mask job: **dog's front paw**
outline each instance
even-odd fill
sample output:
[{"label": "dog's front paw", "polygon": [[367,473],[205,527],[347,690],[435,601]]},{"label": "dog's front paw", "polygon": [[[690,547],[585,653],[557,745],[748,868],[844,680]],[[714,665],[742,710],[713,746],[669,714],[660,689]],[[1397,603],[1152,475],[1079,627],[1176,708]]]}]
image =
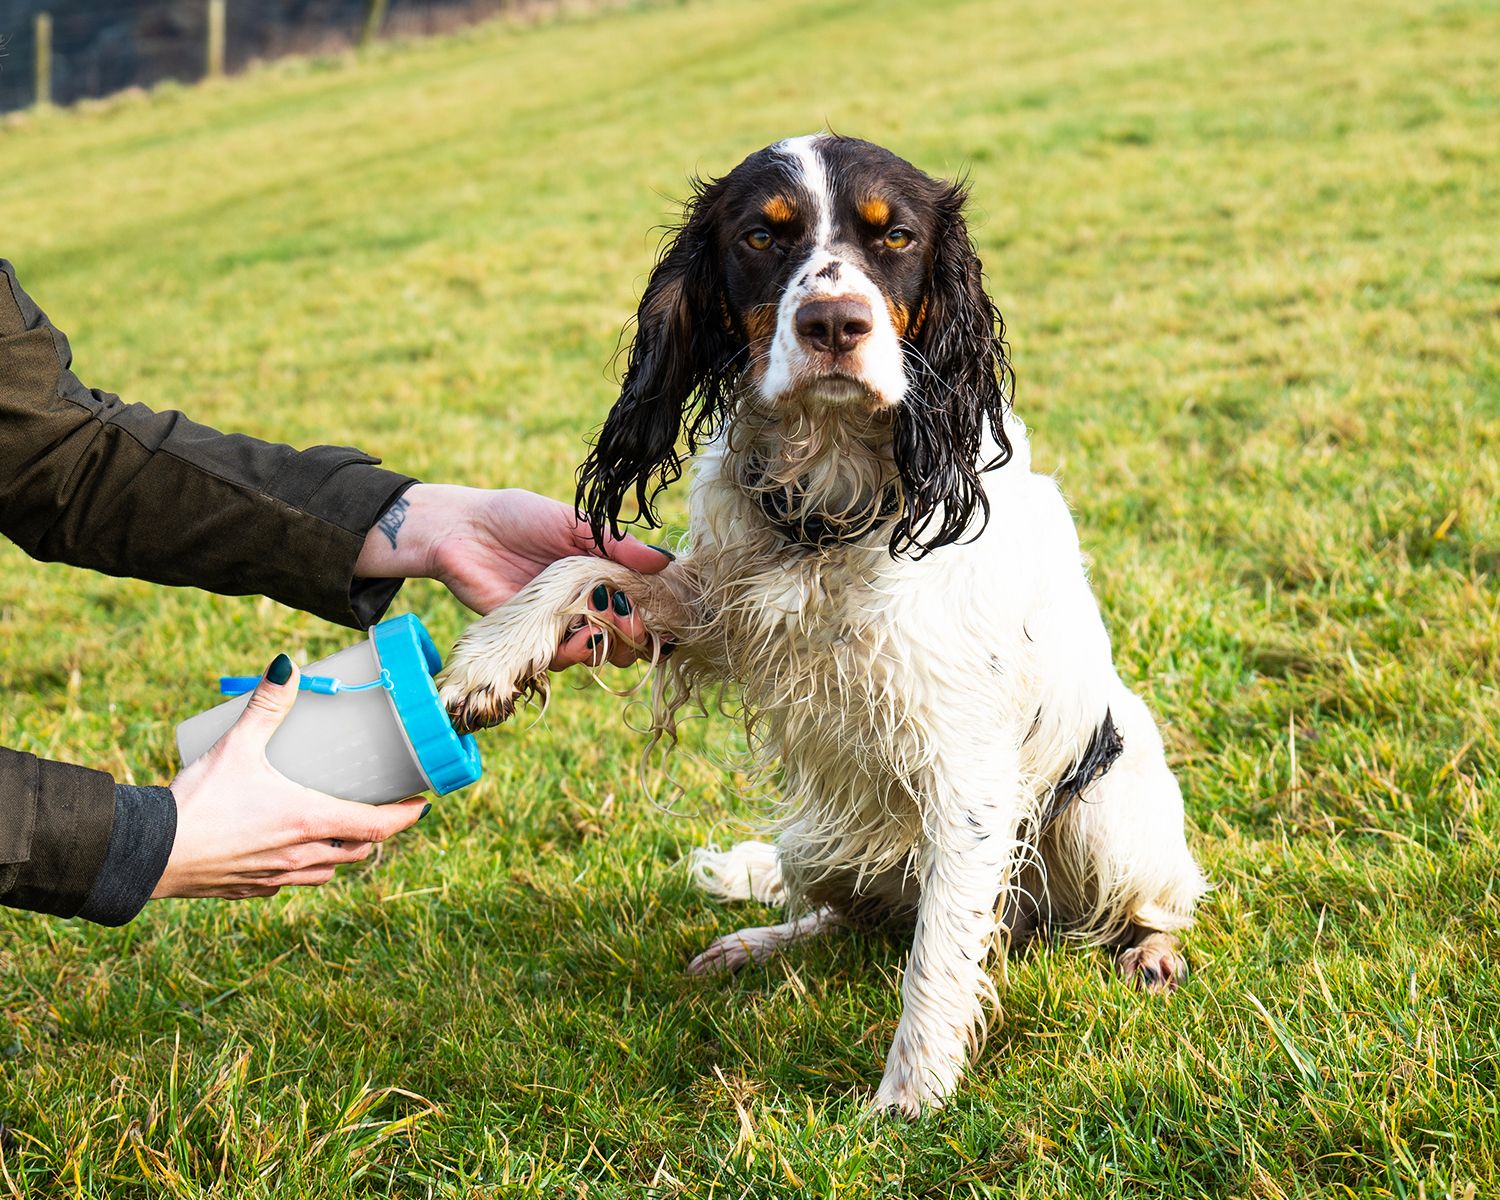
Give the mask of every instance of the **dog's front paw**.
[{"label": "dog's front paw", "polygon": [[941,1108],[956,1087],[963,1068],[963,1054],[958,1041],[944,1054],[935,1047],[926,1049],[914,1044],[909,1030],[900,1029],[888,1055],[885,1071],[870,1110],[877,1114],[899,1114],[912,1119]]},{"label": "dog's front paw", "polygon": [[461,734],[474,732],[501,724],[512,716],[518,701],[532,694],[545,694],[545,679],[497,681],[470,677],[463,673],[444,675],[438,692],[455,730]]},{"label": "dog's front paw", "polygon": [[924,1077],[911,1070],[893,1070],[888,1068],[870,1106],[873,1115],[898,1116],[916,1120],[926,1112],[935,1111],[943,1106],[947,1093],[932,1076]]},{"label": "dog's front paw", "polygon": [[475,624],[457,643],[448,664],[436,681],[440,698],[457,732],[466,733],[498,725],[512,716],[518,702],[533,695],[545,700],[548,688],[546,673],[552,647],[545,643],[529,646],[514,641],[514,622],[496,622],[493,616]]},{"label": "dog's front paw", "polygon": [[545,695],[546,686],[544,677],[522,681],[469,683],[461,677],[445,676],[440,689],[440,698],[449,715],[455,731],[461,734],[474,732],[501,724],[512,716],[518,701],[532,695]]},{"label": "dog's front paw", "polygon": [[1189,973],[1187,962],[1178,950],[1176,939],[1167,933],[1155,932],[1144,937],[1139,943],[1120,952],[1116,960],[1117,969],[1122,979],[1149,993],[1168,994],[1186,981]]}]

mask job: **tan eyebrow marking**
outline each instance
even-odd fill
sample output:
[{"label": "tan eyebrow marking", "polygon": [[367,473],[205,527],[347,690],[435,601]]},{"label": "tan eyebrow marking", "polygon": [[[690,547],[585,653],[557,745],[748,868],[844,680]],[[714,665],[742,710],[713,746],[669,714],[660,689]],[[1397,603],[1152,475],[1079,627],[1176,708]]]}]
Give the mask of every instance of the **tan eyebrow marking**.
[{"label": "tan eyebrow marking", "polygon": [[770,222],[780,224],[790,222],[795,214],[795,205],[789,198],[778,196],[766,200],[762,207],[762,214]]},{"label": "tan eyebrow marking", "polygon": [[870,197],[861,201],[858,206],[861,217],[869,224],[873,226],[884,226],[889,220],[891,216],[891,210],[889,204],[884,200],[877,197]]},{"label": "tan eyebrow marking", "polygon": [[909,311],[904,305],[893,299],[887,299],[887,305],[893,327],[898,338],[905,336],[910,323],[910,316]]}]

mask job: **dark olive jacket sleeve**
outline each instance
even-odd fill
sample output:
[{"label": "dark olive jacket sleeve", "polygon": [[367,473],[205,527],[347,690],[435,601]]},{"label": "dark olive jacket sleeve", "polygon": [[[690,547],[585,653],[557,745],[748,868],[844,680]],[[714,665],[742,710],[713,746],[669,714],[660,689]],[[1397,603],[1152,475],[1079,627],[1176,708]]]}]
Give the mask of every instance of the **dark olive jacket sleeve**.
[{"label": "dark olive jacket sleeve", "polygon": [[[0,259],[0,532],[32,556],[112,574],[230,594],[261,594],[344,625],[364,628],[380,618],[401,581],[356,579],[354,568],[366,534],[413,479],[378,468],[376,459],[348,447],[320,446],[303,451],[209,429],[175,412],[157,412],[85,386],[72,371],[69,343],[19,286],[10,263]],[[175,827],[175,808],[166,789],[118,787],[102,773],[0,748],[0,904],[120,924],[138,911],[161,875]]]},{"label": "dark olive jacket sleeve", "polygon": [[157,412],[84,386],[72,370],[69,343],[19,287],[10,264],[0,259],[0,532],[41,561],[59,561],[115,575],[236,595],[260,594],[341,624],[363,628],[377,619],[400,586],[399,581],[356,579],[353,569],[367,532],[413,479],[375,467],[378,460],[349,447],[319,446],[304,451],[210,429],[174,412]]}]

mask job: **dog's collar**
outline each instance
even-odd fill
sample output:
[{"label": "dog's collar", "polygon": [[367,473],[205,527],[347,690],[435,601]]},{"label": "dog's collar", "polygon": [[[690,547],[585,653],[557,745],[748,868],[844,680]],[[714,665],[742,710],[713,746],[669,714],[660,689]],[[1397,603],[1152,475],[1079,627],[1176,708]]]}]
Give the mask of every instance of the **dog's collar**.
[{"label": "dog's collar", "polygon": [[881,523],[896,515],[902,506],[899,486],[893,483],[882,492],[879,508],[874,516],[836,517],[814,512],[799,512],[800,490],[765,486],[764,461],[752,456],[746,474],[746,486],[770,526],[787,542],[820,551],[854,543],[862,539]]}]

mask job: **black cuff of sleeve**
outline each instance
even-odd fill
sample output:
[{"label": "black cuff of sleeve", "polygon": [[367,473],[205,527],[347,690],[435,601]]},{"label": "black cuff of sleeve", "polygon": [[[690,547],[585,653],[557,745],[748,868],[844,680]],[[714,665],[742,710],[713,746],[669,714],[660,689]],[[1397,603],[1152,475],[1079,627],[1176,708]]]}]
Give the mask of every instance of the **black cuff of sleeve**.
[{"label": "black cuff of sleeve", "polygon": [[114,815],[114,781],[104,772],[0,750],[0,810],[4,809],[12,791],[21,795],[21,818],[24,825],[29,807],[32,825],[26,847],[26,856],[9,868],[9,880],[0,891],[0,904],[62,917],[74,917],[94,882],[106,856]]},{"label": "black cuff of sleeve", "polygon": [[[315,486],[300,495],[279,486],[272,492],[306,513],[363,537],[385,511],[403,492],[417,481],[412,477],[377,466],[380,460],[353,449],[336,447],[315,447],[302,453],[309,478],[316,478]],[[342,458],[335,457],[330,451],[338,451]]]},{"label": "black cuff of sleeve", "polygon": [[177,812],[174,795],[166,788],[115,785],[115,815],[105,859],[92,888],[77,916],[107,926],[121,926],[133,919],[146,904],[165,870],[175,839]]},{"label": "black cuff of sleeve", "polygon": [[370,579],[355,577],[350,584],[350,608],[358,628],[367,629],[382,619],[405,582],[405,579]]},{"label": "black cuff of sleeve", "polygon": [[366,629],[381,619],[405,581],[401,579],[370,579],[354,575],[354,570],[365,536],[383,515],[417,480],[362,462],[349,462],[326,477],[307,504],[307,511],[358,535],[353,557],[346,569],[350,615],[342,622]]}]

